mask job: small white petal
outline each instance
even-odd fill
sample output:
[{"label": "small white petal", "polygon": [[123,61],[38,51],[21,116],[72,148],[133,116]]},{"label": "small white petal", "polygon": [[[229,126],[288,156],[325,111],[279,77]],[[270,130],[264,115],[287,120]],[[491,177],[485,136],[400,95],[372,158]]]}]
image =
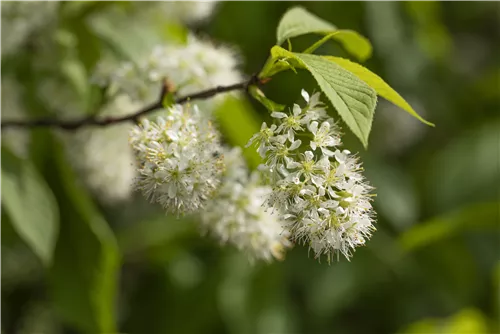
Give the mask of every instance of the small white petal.
[{"label": "small white petal", "polygon": [[318,212],[324,215],[327,215],[329,212],[330,211],[324,208],[320,208],[319,207]]},{"label": "small white petal", "polygon": [[336,146],[340,144],[339,140],[338,139],[331,136],[327,136],[324,140],[323,142],[325,146]]},{"label": "small white petal", "polygon": [[310,97],[308,93],[303,89],[302,88],[301,94],[304,99],[307,103],[309,103]]},{"label": "small white petal", "polygon": [[261,144],[258,149],[258,152],[261,158],[265,158],[266,154],[268,150],[268,147],[263,144]]},{"label": "small white petal", "polygon": [[310,151],[306,151],[304,154],[306,159],[306,161],[310,161],[314,158],[314,154]]},{"label": "small white petal", "polygon": [[321,149],[323,154],[326,156],[330,157],[334,155],[334,152],[326,148],[323,148]]},{"label": "small white petal", "polygon": [[283,135],[280,135],[275,137],[272,139],[278,143],[283,144],[286,142],[287,138],[287,137]]},{"label": "small white petal", "polygon": [[320,186],[318,186],[318,195],[320,196],[324,196],[326,192],[325,193],[325,188]]},{"label": "small white petal", "polygon": [[294,116],[297,116],[301,114],[302,110],[299,105],[295,104],[294,104],[293,108],[293,112]]},{"label": "small white petal", "polygon": [[334,154],[336,159],[339,163],[344,163],[346,159],[346,158],[345,154],[342,153],[338,150],[336,150]]},{"label": "small white petal", "polygon": [[328,187],[328,192],[331,197],[336,198],[340,198],[339,194],[338,196],[337,193],[330,187]]},{"label": "small white petal", "polygon": [[318,122],[316,121],[314,121],[309,124],[308,128],[312,134],[316,135],[318,128]]},{"label": "small white petal", "polygon": [[272,112],[271,115],[271,117],[279,119],[287,117],[287,114],[286,114],[282,112]]},{"label": "small white petal", "polygon": [[[289,174],[284,165],[280,164],[281,165],[278,165],[277,169],[281,174],[282,175],[285,177],[287,177]],[[288,165],[287,168],[289,168]]]},{"label": "small white petal", "polygon": [[302,165],[301,164],[292,160],[291,159],[288,163],[287,161],[287,168],[289,169],[293,169],[298,168]]},{"label": "small white petal", "polygon": [[301,143],[301,140],[297,140],[293,142],[290,147],[289,150],[294,150],[300,147]]},{"label": "small white petal", "polygon": [[324,183],[324,178],[314,175],[311,175],[311,180],[313,183],[315,185],[319,187]]},{"label": "small white petal", "polygon": [[174,198],[176,196],[177,188],[175,183],[173,182],[171,182],[168,187],[168,195],[170,198]]},{"label": "small white petal", "polygon": [[323,133],[328,133],[328,132],[330,129],[330,124],[326,121],[322,123],[320,128],[320,132]]}]

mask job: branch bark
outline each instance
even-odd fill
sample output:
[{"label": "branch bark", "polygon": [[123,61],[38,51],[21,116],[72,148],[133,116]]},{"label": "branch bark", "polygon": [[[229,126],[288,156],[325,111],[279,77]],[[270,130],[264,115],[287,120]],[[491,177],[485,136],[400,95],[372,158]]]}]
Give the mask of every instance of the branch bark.
[{"label": "branch bark", "polygon": [[[136,122],[143,116],[156,110],[163,108],[163,100],[168,91],[164,86],[159,98],[156,102],[142,108],[136,112],[126,116],[118,117],[101,117],[93,115],[77,120],[62,120],[46,118],[33,120],[7,121],[1,121],[1,129],[17,127],[25,128],[48,127],[52,127],[67,130],[73,130],[87,126],[93,126],[102,127],[129,121]],[[206,99],[222,93],[240,90],[247,90],[249,86],[255,84],[259,85],[265,83],[254,75],[249,80],[231,85],[227,86],[219,86],[175,99],[174,104],[183,104],[190,101],[200,99]]]}]

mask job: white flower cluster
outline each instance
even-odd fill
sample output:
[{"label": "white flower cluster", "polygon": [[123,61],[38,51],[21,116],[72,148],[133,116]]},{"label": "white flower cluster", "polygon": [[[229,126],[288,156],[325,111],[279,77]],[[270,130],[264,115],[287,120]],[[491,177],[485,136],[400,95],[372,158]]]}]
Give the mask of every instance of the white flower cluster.
[{"label": "white flower cluster", "polygon": [[158,46],[153,49],[152,53],[137,63],[125,62],[116,71],[103,62],[95,74],[95,81],[104,85],[109,85],[111,92],[123,93],[138,101],[152,102],[159,97],[162,81],[167,78],[174,84],[178,94],[184,95],[221,85],[233,84],[241,80],[241,75],[236,69],[238,62],[235,51],[223,46],[216,47],[212,43],[200,40],[193,36],[189,36],[187,45],[178,45]]},{"label": "white flower cluster", "polygon": [[202,115],[197,106],[188,106],[174,105],[166,111],[166,117],[159,116],[155,122],[144,119],[130,131],[130,143],[135,154],[140,175],[137,179],[136,186],[144,195],[152,201],[160,203],[168,212],[180,214],[193,213],[203,208],[207,201],[218,187],[223,167],[223,160],[219,157],[222,150],[219,140],[219,134],[207,117]]},{"label": "white flower cluster", "polygon": [[[264,123],[260,131],[251,138],[249,145],[256,144],[260,155],[266,160],[260,169],[267,172],[272,181],[273,189],[267,201],[268,205],[281,214],[291,233],[292,239],[308,244],[317,257],[327,255],[328,260],[341,252],[348,260],[352,255],[352,250],[365,243],[375,229],[372,223],[374,214],[370,201],[370,192],[372,188],[368,185],[361,173],[362,169],[355,156],[351,155],[349,151],[337,149],[341,145],[339,129],[332,120],[327,118],[325,107],[319,100],[319,92],[311,96],[303,90],[302,95],[307,104],[303,109],[295,103],[292,114],[273,112],[272,116],[278,122],[270,127]],[[309,143],[301,153],[302,140],[298,136],[309,139]]]},{"label": "white flower cluster", "polygon": [[267,211],[264,205],[266,197],[271,193],[271,187],[262,185],[258,172],[250,174],[240,148],[234,148],[224,153],[224,161],[226,168],[222,178],[222,182],[215,197],[207,206],[206,210],[201,213],[202,230],[215,236],[223,244],[229,243],[246,253],[251,260],[263,260],[270,261],[274,258],[283,259],[285,250],[292,245],[288,239],[288,232],[283,229],[284,225],[278,214]]},{"label": "white flower cluster", "polygon": [[42,28],[56,16],[59,3],[56,1],[1,1],[1,51],[2,55],[15,52],[28,37],[39,29]]}]

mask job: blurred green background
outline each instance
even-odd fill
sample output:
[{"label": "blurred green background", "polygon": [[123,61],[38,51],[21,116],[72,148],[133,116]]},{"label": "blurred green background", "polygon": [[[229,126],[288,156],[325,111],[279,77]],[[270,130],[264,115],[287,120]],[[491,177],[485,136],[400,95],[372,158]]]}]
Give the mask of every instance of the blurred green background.
[{"label": "blurred green background", "polygon": [[[28,191],[20,209],[38,219],[43,234],[47,208],[54,207],[59,229],[54,258],[48,266],[38,259],[13,228],[11,215],[2,206],[2,333],[80,333],[84,332],[155,333],[334,333],[338,334],[393,333],[499,333],[500,291],[499,200],[500,178],[500,10],[497,2],[220,2],[210,20],[189,26],[196,34],[206,35],[241,51],[242,69],[247,75],[260,71],[275,41],[275,30],[280,17],[290,7],[298,4],[341,28],[357,30],[372,41],[375,54],[364,65],[385,79],[425,118],[437,125],[429,128],[382,99],[378,102],[368,151],[345,129],[345,147],[360,153],[368,179],[376,189],[377,231],[366,246],[357,250],[351,262],[318,263],[303,246],[294,246],[283,262],[250,264],[245,255],[200,236],[194,221],[169,217],[136,194],[133,199],[109,206],[78,182],[60,138],[48,129],[30,131],[28,139],[18,131],[10,133],[14,143],[29,140],[29,151],[18,164],[5,167],[8,152],[2,149],[2,168],[38,174],[53,196],[41,199],[36,191]],[[96,62],[110,52],[118,58],[149,52],[149,47],[162,40],[183,39],[185,28],[161,19],[134,15],[143,4],[92,2],[61,3],[52,22],[35,32],[14,54],[2,55],[2,115],[6,114],[4,80],[16,80],[26,118],[53,115],[75,116],[94,111],[102,100],[102,91],[87,84]],[[256,125],[270,117],[265,109],[253,101],[230,101],[220,110],[219,123],[228,143],[243,145]],[[290,105],[298,100],[302,88],[318,90],[309,74],[279,73],[263,90],[275,101]],[[337,44],[330,42],[319,48],[319,53],[349,57]],[[312,35],[294,39],[294,50],[303,50],[319,38]],[[2,203],[11,195],[2,183]],[[50,82],[56,82],[58,89],[41,90]]]}]

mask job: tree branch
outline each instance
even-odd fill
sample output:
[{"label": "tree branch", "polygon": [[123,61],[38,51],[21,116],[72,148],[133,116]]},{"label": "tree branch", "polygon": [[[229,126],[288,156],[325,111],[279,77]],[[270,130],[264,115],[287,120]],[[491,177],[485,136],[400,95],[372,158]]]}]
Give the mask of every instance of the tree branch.
[{"label": "tree branch", "polygon": [[[87,126],[98,126],[102,127],[129,121],[133,121],[137,122],[139,118],[153,111],[163,108],[163,100],[168,91],[164,86],[158,100],[151,104],[146,106],[134,113],[126,116],[118,117],[100,117],[93,115],[77,120],[63,120],[44,118],[46,119],[10,121],[1,121],[1,129],[16,127],[28,128],[43,127],[53,127],[68,130],[72,130]],[[183,104],[192,100],[202,99],[206,99],[222,93],[239,90],[247,90],[249,86],[255,84],[260,85],[265,83],[265,80],[261,80],[254,74],[249,80],[231,85],[227,86],[219,86],[182,97],[176,98],[174,104]]]}]

